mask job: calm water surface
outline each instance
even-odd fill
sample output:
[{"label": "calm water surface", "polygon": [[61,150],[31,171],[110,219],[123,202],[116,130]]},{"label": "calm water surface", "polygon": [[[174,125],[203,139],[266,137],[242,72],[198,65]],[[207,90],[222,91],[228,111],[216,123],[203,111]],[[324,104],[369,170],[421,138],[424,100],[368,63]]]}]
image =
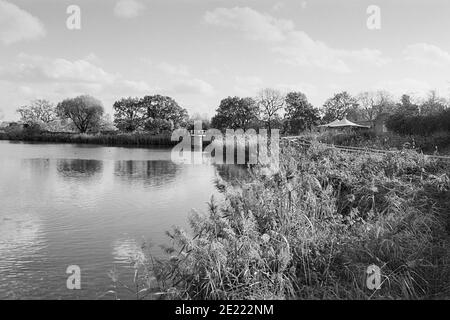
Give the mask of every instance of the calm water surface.
[{"label": "calm water surface", "polygon": [[[115,265],[121,273],[128,274],[127,260],[137,252],[144,241],[154,244],[154,254],[161,254],[157,246],[168,242],[165,232],[175,225],[186,227],[188,214],[193,208],[204,210],[212,194],[220,197],[214,185],[218,170],[212,165],[178,165],[170,161],[170,151],[165,149],[139,149],[61,144],[29,144],[0,141],[0,299],[96,299],[112,287],[107,273]],[[81,269],[81,290],[70,291],[66,287],[66,268],[70,265],[78,265]]]}]

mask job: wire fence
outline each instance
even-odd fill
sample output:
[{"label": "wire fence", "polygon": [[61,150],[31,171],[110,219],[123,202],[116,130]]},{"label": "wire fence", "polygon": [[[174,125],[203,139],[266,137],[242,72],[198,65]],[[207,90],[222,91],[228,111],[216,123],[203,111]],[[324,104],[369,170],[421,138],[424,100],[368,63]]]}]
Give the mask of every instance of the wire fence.
[{"label": "wire fence", "polygon": [[[319,142],[319,143],[328,147],[338,149],[345,152],[358,153],[363,153],[384,154],[393,153],[399,151],[387,150],[383,150],[370,148],[366,148],[347,146],[336,145],[324,143]],[[305,146],[310,146],[311,142],[306,140],[300,136],[287,136],[280,139],[290,142],[294,141],[299,144]],[[444,160],[445,161],[450,161],[450,156],[430,155],[423,155],[427,158]]]}]

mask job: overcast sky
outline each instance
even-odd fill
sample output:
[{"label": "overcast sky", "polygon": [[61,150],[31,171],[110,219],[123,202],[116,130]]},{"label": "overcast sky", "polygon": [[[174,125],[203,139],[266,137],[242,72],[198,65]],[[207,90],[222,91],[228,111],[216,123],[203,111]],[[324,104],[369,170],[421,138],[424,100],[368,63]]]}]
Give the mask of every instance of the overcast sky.
[{"label": "overcast sky", "polygon": [[[231,95],[252,96],[262,87],[274,87],[283,91],[294,90],[303,91],[318,108],[332,94],[342,90],[355,94],[362,90],[385,89],[399,95],[404,92],[419,96],[431,89],[437,89],[442,96],[449,97],[450,75],[450,0],[370,0],[316,0],[304,1],[248,0],[244,1],[218,0],[0,0],[0,107],[4,120],[17,118],[14,109],[34,98],[45,98],[55,102],[81,94],[90,94],[102,100],[108,113],[112,113],[112,102],[121,97],[161,93],[171,96],[190,112],[213,114],[221,99]],[[81,7],[81,30],[70,30],[66,27],[67,7],[72,4]],[[369,16],[366,11],[371,3],[381,8],[381,30],[370,30],[366,23]]]}]

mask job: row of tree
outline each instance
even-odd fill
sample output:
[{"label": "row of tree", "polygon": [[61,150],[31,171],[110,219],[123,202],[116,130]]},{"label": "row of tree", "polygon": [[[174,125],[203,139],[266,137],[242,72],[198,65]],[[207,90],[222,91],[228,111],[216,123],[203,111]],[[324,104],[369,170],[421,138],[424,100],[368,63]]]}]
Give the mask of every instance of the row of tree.
[{"label": "row of tree", "polygon": [[316,108],[309,102],[304,94],[300,92],[291,92],[285,95],[274,89],[264,89],[254,98],[229,97],[222,100],[212,120],[212,126],[219,129],[232,128],[253,128],[257,127],[276,128],[280,129],[285,133],[295,134],[305,130],[311,129],[315,125],[327,123],[345,117],[352,121],[373,121],[381,114],[397,115],[401,114],[405,117],[423,117],[437,115],[448,108],[449,104],[445,99],[437,96],[436,92],[432,91],[427,98],[419,103],[414,103],[409,95],[403,95],[398,103],[387,91],[363,92],[356,96],[352,96],[346,91],[338,93],[326,101],[321,109]]},{"label": "row of tree", "polygon": [[152,96],[146,96],[142,98],[124,98],[114,103],[113,107],[115,112],[114,117],[114,123],[118,129],[124,132],[133,132],[138,130],[142,130],[153,133],[159,133],[167,131],[171,131],[177,128],[184,127],[187,125],[189,119],[187,110],[179,106],[175,100],[167,96],[156,95]]},{"label": "row of tree", "polygon": [[[288,132],[297,132],[309,129],[320,120],[320,111],[310,103],[302,92],[292,92],[284,96],[278,91],[271,89],[263,89],[256,99],[251,98],[229,97],[222,100],[211,122],[212,127],[223,130],[228,128],[233,129],[242,128],[242,129],[266,127],[269,131],[274,128],[283,129]],[[284,113],[284,118],[279,114]]]},{"label": "row of tree", "polygon": [[415,134],[424,135],[430,135],[437,132],[450,132],[450,108],[448,108],[445,100],[436,96],[436,95],[433,91],[426,101],[420,105],[413,103],[409,97],[409,96],[404,95],[394,113],[387,119],[386,124],[387,128],[390,130],[403,135],[411,135]]},{"label": "row of tree", "polygon": [[219,129],[277,128],[286,133],[295,134],[305,130],[310,130],[313,126],[345,117],[353,121],[374,121],[380,114],[387,113],[395,116],[399,119],[403,117],[421,117],[439,114],[448,108],[448,102],[432,91],[427,98],[419,103],[414,103],[409,95],[403,95],[400,101],[396,103],[390,94],[384,91],[366,92],[353,96],[346,92],[338,93],[326,101],[321,109],[314,107],[302,92],[291,92],[285,95],[277,90],[268,88],[260,91],[256,97],[229,97],[222,100],[210,122],[203,116],[196,115],[190,118],[186,109],[180,107],[174,99],[160,95],[153,95],[140,98],[124,98],[114,102],[114,121],[109,120],[109,115],[105,115],[103,105],[99,100],[86,95],[64,100],[55,106],[47,100],[35,100],[29,105],[17,109],[22,121],[28,124],[38,125],[49,130],[58,131],[62,128],[82,132],[96,132],[104,130],[118,130],[125,132],[143,131],[153,133],[169,132],[180,127],[192,128],[194,120],[202,119],[205,128],[211,127]]},{"label": "row of tree", "polygon": [[46,100],[34,100],[29,105],[18,108],[17,111],[20,115],[23,122],[29,125],[42,127],[40,128],[53,131],[77,131],[81,133],[118,129],[124,132],[145,131],[153,133],[159,133],[165,131],[170,131],[176,128],[186,126],[188,122],[188,115],[187,111],[179,106],[172,98],[159,95],[150,96],[146,96],[142,98],[124,98],[114,103],[114,123],[109,119],[109,115],[104,115],[104,108],[101,102],[97,99],[88,95],[84,95],[71,99],[67,99],[55,105]]},{"label": "row of tree", "polygon": [[82,133],[101,130],[104,124],[108,122],[107,118],[104,114],[104,109],[101,101],[90,96],[85,95],[70,99],[66,99],[56,105],[56,106],[47,100],[34,100],[29,105],[18,108],[17,111],[20,115],[23,122],[31,126],[38,126],[45,129],[49,129],[53,131],[66,130],[76,130]]}]

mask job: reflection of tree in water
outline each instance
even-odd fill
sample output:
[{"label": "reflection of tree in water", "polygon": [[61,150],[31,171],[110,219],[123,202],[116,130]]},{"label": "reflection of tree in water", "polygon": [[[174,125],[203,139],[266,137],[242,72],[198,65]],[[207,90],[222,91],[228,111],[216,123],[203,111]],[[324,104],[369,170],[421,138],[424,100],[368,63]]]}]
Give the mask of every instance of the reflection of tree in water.
[{"label": "reflection of tree in water", "polygon": [[247,166],[245,165],[222,164],[220,165],[217,164],[215,165],[218,177],[215,182],[216,188],[221,192],[224,188],[224,184],[229,184],[233,186],[252,181],[251,178],[250,172]]},{"label": "reflection of tree in water", "polygon": [[115,162],[114,172],[116,176],[127,182],[133,183],[137,181],[143,182],[146,185],[155,186],[159,186],[174,180],[180,168],[180,166],[170,161],[161,161],[119,161]]},{"label": "reflection of tree in water", "polygon": [[66,159],[62,160],[57,160],[57,172],[61,175],[65,177],[91,177],[102,172],[103,170],[103,162],[98,160],[93,160],[71,159]]},{"label": "reflection of tree in water", "polygon": [[48,172],[50,168],[50,160],[48,159],[22,159],[21,161],[22,167],[26,168],[30,168],[30,169],[32,173],[43,177],[48,175]]},{"label": "reflection of tree in water", "polygon": [[24,166],[29,167],[31,168],[33,172],[48,171],[48,170],[50,166],[50,160],[48,159],[22,159],[21,161]]}]

